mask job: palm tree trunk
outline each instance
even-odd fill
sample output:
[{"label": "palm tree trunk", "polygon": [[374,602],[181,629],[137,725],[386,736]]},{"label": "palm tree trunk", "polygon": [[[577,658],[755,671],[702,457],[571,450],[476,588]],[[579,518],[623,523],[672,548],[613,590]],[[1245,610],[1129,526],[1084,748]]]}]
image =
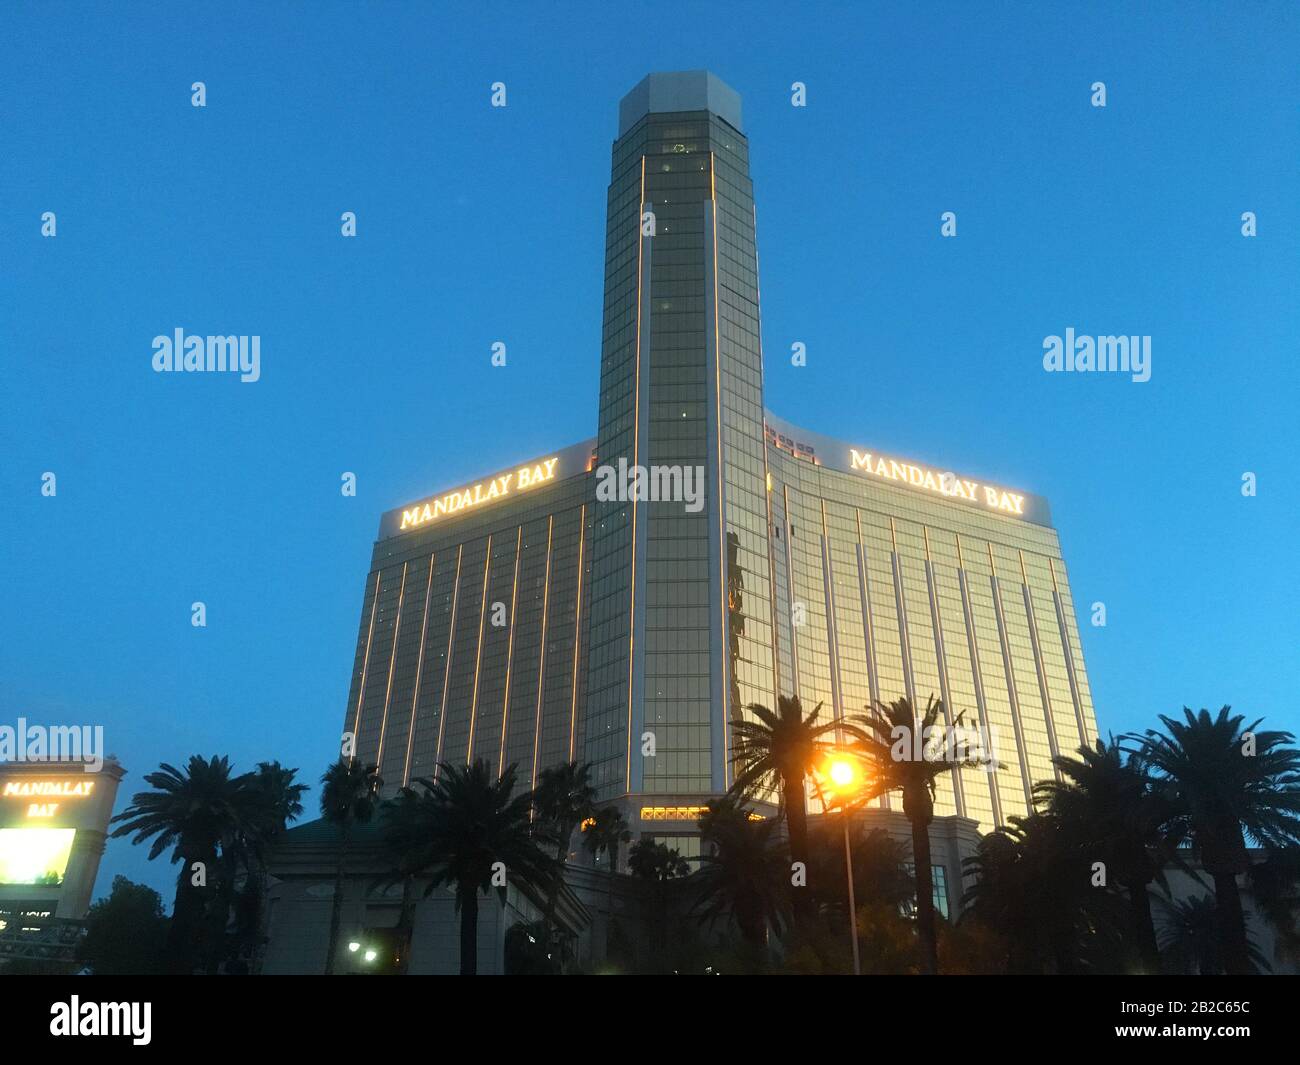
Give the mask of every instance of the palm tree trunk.
[{"label": "palm tree trunk", "polygon": [[604,949],[603,954],[605,961],[609,962],[609,948],[613,917],[612,904],[615,870],[617,859],[617,842],[610,850],[610,866],[607,884],[606,911],[606,917],[604,933]]},{"label": "palm tree trunk", "polygon": [[407,975],[409,969],[415,907],[414,900],[414,877],[409,874],[404,877],[401,904],[398,925],[398,947],[399,953],[397,971],[397,975]]},{"label": "palm tree trunk", "polygon": [[563,879],[563,873],[566,865],[570,841],[572,837],[572,829],[568,836],[557,845],[557,867],[554,876],[548,885],[546,904],[543,920],[543,927],[547,940],[547,951],[555,950],[557,961],[562,962],[559,939],[554,930],[554,920]]},{"label": "palm tree trunk", "polygon": [[477,953],[478,897],[476,888],[463,892],[461,899],[460,958],[460,975],[467,976],[477,975]]},{"label": "palm tree trunk", "polygon": [[334,975],[342,913],[344,884],[346,867],[346,859],[350,833],[350,824],[345,821],[342,826],[337,860],[325,970],[325,975]]},{"label": "palm tree trunk", "polygon": [[912,810],[910,816],[912,842],[915,870],[917,927],[921,953],[921,973],[928,975],[938,974],[937,946],[931,863],[931,851],[927,821],[920,810]]},{"label": "palm tree trunk", "polygon": [[743,941],[756,947],[764,947],[767,942],[767,930],[766,919],[761,909],[747,900],[740,900],[736,907],[736,922]]},{"label": "palm tree trunk", "polygon": [[203,861],[187,857],[182,860],[173,907],[173,911],[167,934],[166,945],[168,971],[173,974],[188,975],[193,971],[196,949],[196,938],[202,926],[203,908],[203,891],[191,883],[193,861]]},{"label": "palm tree trunk", "polygon": [[207,934],[204,965],[206,975],[215,975],[219,973],[226,947],[227,931],[234,894],[235,862],[228,856],[223,855],[220,870],[220,879],[213,901],[213,909],[205,923]]},{"label": "palm tree trunk", "polygon": [[[796,777],[792,774],[783,775],[782,795],[786,812],[787,830],[792,867],[795,862],[802,863],[805,871],[807,867],[807,815],[802,777]],[[810,914],[809,900],[806,888],[792,886],[792,908],[795,924],[804,923]]]},{"label": "palm tree trunk", "polygon": [[1229,871],[1213,873],[1216,902],[1216,919],[1225,973],[1229,975],[1249,975],[1254,973],[1249,957],[1245,928],[1245,921],[1236,876]]},{"label": "palm tree trunk", "polygon": [[1144,969],[1147,975],[1156,975],[1160,969],[1160,960],[1147,886],[1144,882],[1125,884],[1129,897],[1130,915]]}]

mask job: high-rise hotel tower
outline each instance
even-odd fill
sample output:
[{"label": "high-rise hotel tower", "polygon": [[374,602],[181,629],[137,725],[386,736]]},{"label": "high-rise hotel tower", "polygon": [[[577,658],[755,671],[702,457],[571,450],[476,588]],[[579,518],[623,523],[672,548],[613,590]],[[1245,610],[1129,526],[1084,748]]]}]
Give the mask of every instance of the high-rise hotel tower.
[{"label": "high-rise hotel tower", "polygon": [[[591,762],[603,797],[624,798],[642,833],[677,838],[692,832],[698,807],[732,782],[731,726],[749,706],[792,694],[836,717],[857,713],[871,700],[936,696],[991,736],[1001,769],[952,775],[941,786],[937,813],[967,816],[986,830],[1029,808],[1031,785],[1054,774],[1051,759],[1095,738],[1096,726],[1065,567],[1044,499],[951,470],[926,466],[864,441],[839,442],[793,426],[764,410],[755,216],[740,98],[711,73],[648,75],[620,104],[609,191],[597,436],[393,510],[383,517],[365,590],[345,731],[356,734],[358,758],[378,765],[389,790],[444,763],[486,758],[496,770],[515,762],[523,786],[547,765],[574,759]],[[696,468],[704,478],[703,507],[689,508],[680,500],[598,499],[600,467]]]}]

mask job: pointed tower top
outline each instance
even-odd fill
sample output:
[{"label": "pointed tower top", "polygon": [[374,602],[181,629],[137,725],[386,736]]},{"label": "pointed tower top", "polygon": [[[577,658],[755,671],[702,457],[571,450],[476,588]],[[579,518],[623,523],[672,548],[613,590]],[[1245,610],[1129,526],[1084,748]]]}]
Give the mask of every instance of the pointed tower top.
[{"label": "pointed tower top", "polygon": [[708,111],[719,117],[743,134],[740,94],[707,70],[680,72],[659,72],[649,74],[621,100],[619,108],[619,137],[623,135],[648,113]]}]

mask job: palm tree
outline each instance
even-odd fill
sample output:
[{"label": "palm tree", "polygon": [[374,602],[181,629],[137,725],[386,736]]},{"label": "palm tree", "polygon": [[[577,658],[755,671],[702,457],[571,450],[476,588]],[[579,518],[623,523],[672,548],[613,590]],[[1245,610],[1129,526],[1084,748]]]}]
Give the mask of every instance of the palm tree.
[{"label": "palm tree", "polygon": [[1300,958],[1300,847],[1287,849],[1267,848],[1264,860],[1253,864],[1250,871],[1251,886],[1256,908],[1262,917],[1272,925],[1276,932],[1279,953],[1292,959]]},{"label": "palm tree", "polygon": [[303,813],[302,796],[310,790],[309,785],[295,782],[298,769],[286,769],[277,761],[258,763],[257,769],[250,782],[262,795],[264,802],[264,816],[265,822],[260,838],[263,843],[273,838],[285,830],[289,822],[297,819]]},{"label": "palm tree", "polygon": [[380,813],[384,825],[383,844],[393,872],[380,882],[385,887],[401,882],[402,892],[396,934],[397,975],[406,975],[409,969],[414,927],[415,905],[415,881],[421,870],[415,862],[425,842],[422,836],[425,826],[420,796],[410,788],[403,787],[395,797],[381,804]]},{"label": "palm tree", "polygon": [[690,865],[675,848],[671,848],[659,841],[643,839],[637,841],[629,852],[628,868],[631,874],[649,883],[665,883],[671,880],[687,876],[690,872]]},{"label": "palm tree", "polygon": [[[1224,971],[1221,937],[1219,933],[1218,907],[1214,896],[1209,894],[1177,902],[1168,906],[1169,914],[1162,929],[1161,946],[1168,970],[1178,975],[1221,975]],[[1247,952],[1251,963],[1259,969],[1266,971],[1270,968],[1266,959],[1247,935]]]},{"label": "palm tree", "polygon": [[1168,831],[1175,808],[1167,781],[1153,780],[1140,756],[1125,753],[1112,737],[1109,744],[1098,737],[1094,747],[1079,747],[1079,759],[1059,755],[1053,761],[1063,779],[1040,782],[1034,789],[1035,805],[1048,815],[1069,822],[1090,862],[1101,861],[1127,893],[1132,927],[1145,973],[1158,973],[1160,962],[1148,886],[1161,877],[1164,865],[1176,858],[1177,838]]},{"label": "palm tree", "polygon": [[566,863],[573,832],[583,822],[593,815],[597,793],[590,780],[591,765],[587,763],[570,762],[541,770],[534,794],[535,809],[540,820],[554,829],[557,846],[557,859],[562,863]]},{"label": "palm tree", "polygon": [[1161,715],[1164,733],[1149,729],[1140,740],[1142,758],[1172,783],[1181,818],[1199,859],[1214,881],[1217,920],[1224,970],[1231,975],[1250,974],[1253,969],[1237,877],[1249,870],[1247,840],[1259,846],[1282,848],[1300,841],[1300,755],[1289,732],[1259,732],[1260,719],[1246,726],[1242,715],[1232,715],[1226,705],[1212,718],[1207,708],[1195,713],[1184,707],[1185,721]]},{"label": "palm tree", "polygon": [[[869,761],[872,778],[862,797],[863,802],[894,790],[902,791],[903,813],[910,823],[916,883],[916,913],[922,973],[936,974],[938,962],[929,826],[932,822],[937,779],[943,774],[968,765],[983,765],[987,762],[962,750],[953,750],[946,742],[940,750],[931,741],[936,725],[947,723],[943,702],[931,696],[924,711],[918,716],[908,698],[900,698],[889,704],[877,701],[868,708],[868,713],[851,719],[863,727],[848,749]],[[953,724],[960,727],[960,713]]]},{"label": "palm tree", "polygon": [[[807,863],[807,815],[805,801],[805,779],[818,763],[827,746],[823,737],[844,727],[843,723],[831,721],[818,725],[821,703],[805,718],[799,697],[779,696],[776,712],[755,703],[747,707],[757,720],[733,721],[735,777],[733,789],[739,794],[752,799],[769,789],[779,789],[787,826],[791,863]],[[795,919],[807,910],[803,894],[795,890],[793,897]]]},{"label": "palm tree", "polygon": [[596,809],[584,832],[583,844],[595,861],[603,853],[608,854],[610,876],[617,872],[620,844],[630,841],[631,835],[625,815],[620,807],[612,804]]},{"label": "palm tree", "polygon": [[309,790],[308,785],[296,782],[297,769],[283,768],[278,761],[259,763],[255,772],[242,778],[249,789],[254,815],[250,830],[232,839],[229,854],[228,873],[222,885],[233,893],[238,879],[243,878],[242,886],[232,901],[235,907],[233,959],[244,949],[253,949],[262,931],[268,880],[267,867],[271,845],[302,812],[302,796]]},{"label": "palm tree", "polygon": [[620,844],[630,841],[631,836],[626,819],[620,807],[612,804],[596,809],[584,832],[583,844],[595,862],[601,853],[606,853],[609,858],[606,901],[605,954],[609,952],[609,933],[613,921],[612,902],[614,879],[617,871]]},{"label": "palm tree", "polygon": [[529,791],[513,796],[518,766],[511,764],[498,778],[486,760],[478,759],[470,766],[440,765],[436,781],[421,777],[412,783],[420,789],[403,822],[406,835],[406,868],[428,873],[430,881],[425,891],[426,898],[437,887],[452,886],[460,919],[460,975],[477,975],[478,896],[495,887],[504,905],[507,879],[540,893],[552,884],[558,861],[539,845],[530,821],[535,796]]},{"label": "palm tree", "polygon": [[255,818],[255,808],[246,778],[233,776],[227,756],[215,756],[208,760],[194,754],[183,771],[167,763],[143,779],[156,790],[136,793],[130,805],[111,820],[121,823],[111,834],[115,838],[133,834],[136,845],[152,837],[150,861],[172,847],[171,862],[181,862],[166,948],[168,971],[182,975],[192,972],[203,950],[209,906],[221,875],[219,864],[222,845],[249,830]]},{"label": "palm tree", "polygon": [[770,932],[779,935],[789,916],[789,871],[786,850],[776,835],[777,821],[751,819],[751,810],[733,793],[708,803],[707,810],[699,819],[702,842],[713,849],[701,857],[701,867],[692,877],[697,899],[692,912],[705,921],[733,920],[744,941],[756,947],[766,946]]},{"label": "palm tree", "polygon": [[666,885],[670,880],[686,877],[690,872],[690,866],[677,850],[655,840],[642,839],[634,843],[629,851],[628,868],[632,876],[641,880],[649,886],[651,898],[651,911],[652,947],[656,953],[662,955],[666,940],[667,908]]},{"label": "palm tree", "polygon": [[382,783],[374,766],[366,766],[355,760],[341,758],[322,775],[320,808],[323,818],[339,828],[340,834],[325,971],[326,975],[334,975],[342,914],[347,859],[354,825],[369,823],[375,812]]},{"label": "palm tree", "polygon": [[[907,868],[910,857],[910,849],[882,828],[868,829],[858,821],[850,820],[850,832],[855,901],[858,907],[878,903],[899,910],[910,903],[916,891],[915,879]],[[810,853],[809,884],[810,893],[823,909],[846,914],[848,901],[842,818],[851,814],[824,817],[821,824],[810,831]]]},{"label": "palm tree", "polygon": [[590,780],[591,765],[587,763],[570,762],[541,770],[534,794],[534,806],[541,832],[555,836],[558,876],[548,890],[543,922],[547,951],[554,949],[557,956],[563,953],[554,931],[554,916],[562,880],[563,867],[567,863],[574,830],[594,814],[597,793]]},{"label": "palm tree", "polygon": [[1091,864],[1072,829],[1072,823],[1037,813],[1024,817],[1011,816],[1009,823],[982,837],[975,855],[964,862],[965,872],[975,878],[963,898],[962,922],[972,920],[997,934],[1008,950],[1007,969],[1014,974],[1076,974],[1110,968],[1116,956],[1124,905],[1115,894],[1091,888]]}]

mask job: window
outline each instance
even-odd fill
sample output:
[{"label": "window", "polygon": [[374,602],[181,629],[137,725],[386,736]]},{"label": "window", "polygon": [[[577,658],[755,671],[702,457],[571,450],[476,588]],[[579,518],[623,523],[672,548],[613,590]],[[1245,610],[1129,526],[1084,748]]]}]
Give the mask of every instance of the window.
[{"label": "window", "polygon": [[[935,909],[945,920],[950,918],[946,874],[946,868],[941,865],[931,865],[933,905]],[[914,902],[904,903],[904,910],[908,916],[913,916]],[[910,876],[914,874],[915,866],[909,863],[905,866]]]}]

